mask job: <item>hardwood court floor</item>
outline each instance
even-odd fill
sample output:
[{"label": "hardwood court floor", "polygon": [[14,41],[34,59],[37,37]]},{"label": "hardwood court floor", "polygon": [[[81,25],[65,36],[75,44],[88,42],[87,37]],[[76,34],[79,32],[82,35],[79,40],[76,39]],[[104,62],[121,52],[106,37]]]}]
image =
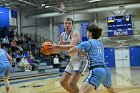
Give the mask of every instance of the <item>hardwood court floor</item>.
[{"label": "hardwood court floor", "polygon": [[[60,77],[59,75],[54,75],[52,76],[45,76],[34,78],[18,80],[12,80],[11,83],[11,89],[10,93],[68,93],[61,87],[59,83]],[[140,68],[120,68],[118,69],[113,69],[111,70],[112,74],[113,86],[115,90],[116,93],[140,93]],[[97,92],[91,92],[94,93],[108,93],[102,85],[98,88]],[[0,93],[5,93],[5,89],[3,85],[1,88],[0,86]],[[79,81],[78,85],[80,86],[82,82],[84,79],[84,77],[82,77]]]}]

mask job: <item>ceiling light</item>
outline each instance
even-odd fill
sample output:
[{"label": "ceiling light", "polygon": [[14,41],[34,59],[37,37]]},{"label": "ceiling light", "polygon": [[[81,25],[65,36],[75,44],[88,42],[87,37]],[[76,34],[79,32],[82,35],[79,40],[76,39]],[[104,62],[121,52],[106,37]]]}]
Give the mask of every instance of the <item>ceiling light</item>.
[{"label": "ceiling light", "polygon": [[41,6],[45,6],[44,2],[42,5],[41,3]]},{"label": "ceiling light", "polygon": [[50,8],[52,6],[45,6],[45,8]]},{"label": "ceiling light", "polygon": [[90,0],[86,2],[91,2],[89,3],[93,2],[96,2],[101,1],[103,0]]}]

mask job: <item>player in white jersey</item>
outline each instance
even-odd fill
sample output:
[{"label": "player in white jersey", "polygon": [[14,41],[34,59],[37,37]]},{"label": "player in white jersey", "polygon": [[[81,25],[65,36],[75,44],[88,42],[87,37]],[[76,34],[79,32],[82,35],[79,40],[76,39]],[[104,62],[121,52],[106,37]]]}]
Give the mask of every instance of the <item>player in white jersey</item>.
[{"label": "player in white jersey", "polygon": [[[80,55],[76,54],[78,55],[71,57],[70,61],[67,66],[64,73],[63,73],[62,77],[60,81],[60,83],[63,87],[66,90],[70,93],[78,93],[79,91],[79,87],[78,89],[77,83],[85,69],[87,65],[87,62],[86,57],[84,57]],[[77,31],[73,29],[73,24],[74,24],[72,19],[70,18],[66,18],[64,22],[64,24],[65,32],[64,32],[61,34],[59,43],[57,45],[53,45],[52,47],[53,51],[53,53],[60,52],[62,50],[68,50],[74,46],[76,46],[79,42],[80,44],[81,40],[80,33]]]}]

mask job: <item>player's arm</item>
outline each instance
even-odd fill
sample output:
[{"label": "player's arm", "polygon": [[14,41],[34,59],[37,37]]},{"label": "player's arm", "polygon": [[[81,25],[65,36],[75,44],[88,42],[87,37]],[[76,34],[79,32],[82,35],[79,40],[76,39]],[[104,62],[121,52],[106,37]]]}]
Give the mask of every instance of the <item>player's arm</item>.
[{"label": "player's arm", "polygon": [[[56,44],[55,44],[51,47],[53,47],[52,51],[52,53],[59,53],[63,50],[57,49],[59,48],[54,48],[55,45],[56,47]],[[57,45],[61,45],[63,44],[62,39],[62,37],[61,37]]]},{"label": "player's arm", "polygon": [[78,53],[81,55],[86,55],[86,53],[84,51],[80,49],[76,46],[73,47],[68,50],[68,54],[71,56],[73,56],[77,54]]},{"label": "player's arm", "polygon": [[80,42],[80,36],[79,32],[75,31],[74,33],[73,31],[73,35],[72,33],[70,44],[64,45],[57,45],[54,47],[60,50],[68,50],[76,45],[77,45],[78,42]]},{"label": "player's arm", "polygon": [[[78,44],[77,46],[73,47],[72,48],[68,50],[68,53],[70,56],[74,56],[75,54],[79,53],[80,55],[86,55],[86,52],[88,52],[90,48],[91,45],[90,45],[89,41],[85,41],[80,43],[80,44]],[[85,52],[85,51],[87,51]]]}]

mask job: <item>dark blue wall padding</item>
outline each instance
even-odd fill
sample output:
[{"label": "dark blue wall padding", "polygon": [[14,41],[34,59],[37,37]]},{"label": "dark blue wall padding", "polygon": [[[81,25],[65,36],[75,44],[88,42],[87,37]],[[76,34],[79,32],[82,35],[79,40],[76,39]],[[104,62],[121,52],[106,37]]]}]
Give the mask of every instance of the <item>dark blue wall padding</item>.
[{"label": "dark blue wall padding", "polygon": [[130,66],[132,67],[136,66],[140,66],[140,46],[133,46],[129,48],[130,54]]},{"label": "dark blue wall padding", "polygon": [[81,31],[82,41],[87,41],[88,40],[87,37],[87,32],[86,27],[89,26],[89,23],[81,23]]},{"label": "dark blue wall padding", "polygon": [[13,10],[11,10],[11,17],[16,18],[17,18],[17,11]]},{"label": "dark blue wall padding", "polygon": [[0,7],[0,12],[2,12],[2,14],[0,14],[0,25],[1,27],[8,26],[9,28],[9,9],[7,8]]},{"label": "dark blue wall padding", "polygon": [[[0,7],[0,13],[1,11],[0,18],[0,28],[5,27],[6,26],[8,30],[9,31],[10,25],[9,18],[9,9],[8,8]],[[7,36],[9,32],[8,31],[6,34]],[[0,34],[1,34],[1,33],[0,32]]]},{"label": "dark blue wall padding", "polygon": [[60,24],[59,27],[59,34],[60,34],[65,31],[64,26],[64,24]]},{"label": "dark blue wall padding", "polygon": [[87,41],[89,39],[86,37],[82,37],[82,41]]},{"label": "dark blue wall padding", "polygon": [[115,67],[115,49],[113,48],[104,48],[104,52],[105,60],[107,67]]}]

